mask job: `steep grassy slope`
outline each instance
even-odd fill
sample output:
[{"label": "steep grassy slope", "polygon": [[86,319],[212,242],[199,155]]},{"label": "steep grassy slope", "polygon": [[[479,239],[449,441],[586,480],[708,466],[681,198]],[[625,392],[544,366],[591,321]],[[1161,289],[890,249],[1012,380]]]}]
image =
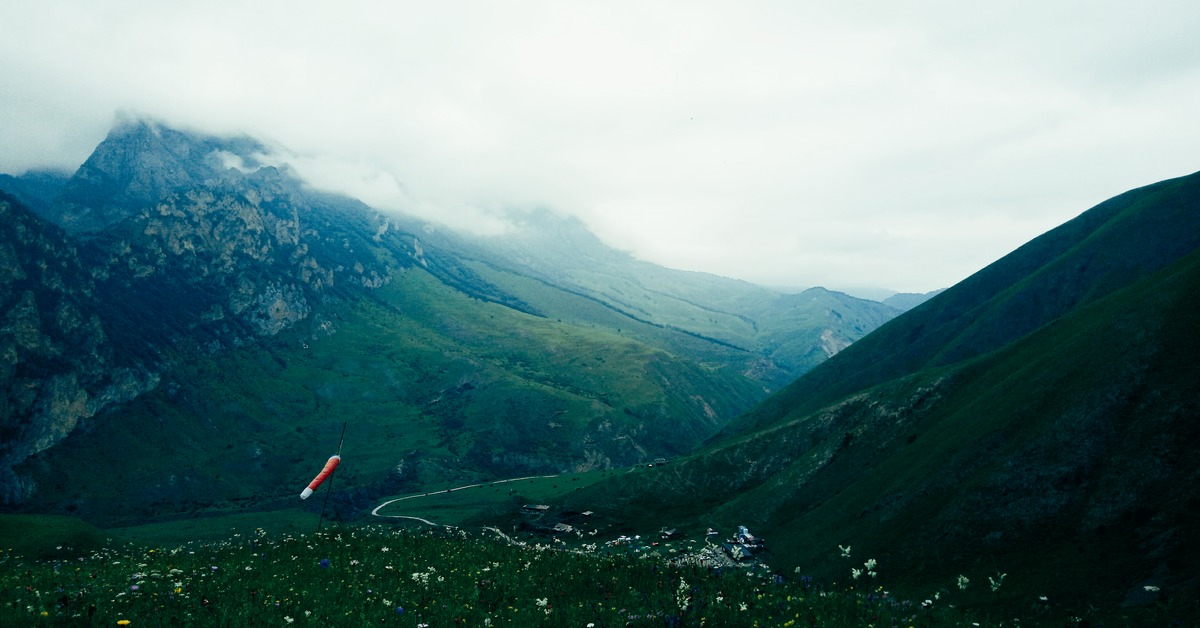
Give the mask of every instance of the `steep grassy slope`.
[{"label": "steep grassy slope", "polygon": [[784,416],[799,416],[865,388],[927,368],[945,365],[1003,347],[1078,307],[1095,300],[1179,259],[1200,245],[1197,218],[1200,214],[1200,173],[1132,190],[1105,202],[1032,241],[904,315],[893,320],[770,399],[754,411],[733,422],[722,432],[726,436],[751,428],[764,427]]},{"label": "steep grassy slope", "polygon": [[[1200,431],[1200,312],[1200,255],[1197,246],[1196,176],[1149,187],[1100,206],[1102,221],[1090,212],[882,328],[760,406],[744,425],[760,425],[713,443],[701,453],[660,470],[653,479],[615,478],[572,496],[568,508],[613,508],[613,516],[643,529],[684,523],[694,526],[747,524],[769,540],[772,565],[843,579],[866,558],[877,558],[888,580],[918,591],[954,587],[956,575],[965,574],[984,594],[986,578],[1008,573],[1003,588],[989,598],[1034,602],[1040,594],[1058,602],[1153,600],[1152,585],[1174,596],[1194,591],[1198,581],[1190,557],[1197,556],[1200,465],[1189,452]],[[838,558],[838,544],[853,546],[855,562]],[[1013,309],[1023,302],[1037,313],[1019,317]],[[954,311],[971,313],[965,320],[948,315]],[[1065,281],[1083,271],[1087,280]]]},{"label": "steep grassy slope", "polygon": [[739,353],[744,370],[773,390],[785,385],[900,313],[901,309],[817,287],[796,294],[784,294],[745,282],[709,274],[665,268],[648,263],[605,245],[578,220],[540,212],[513,216],[515,232],[490,238],[434,234],[437,243],[472,263],[470,267],[488,280],[523,295],[533,281],[574,296],[582,296],[624,320],[625,326],[636,323],[688,335]]}]

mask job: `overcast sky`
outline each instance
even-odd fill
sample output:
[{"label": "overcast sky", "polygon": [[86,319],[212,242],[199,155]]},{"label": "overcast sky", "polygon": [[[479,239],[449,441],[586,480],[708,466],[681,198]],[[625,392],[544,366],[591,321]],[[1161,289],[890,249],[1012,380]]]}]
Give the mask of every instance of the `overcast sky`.
[{"label": "overcast sky", "polygon": [[502,229],[505,210],[544,206],[578,216],[609,244],[665,266],[710,272],[775,286],[884,287],[901,291],[926,291],[955,283],[1044,231],[1127,189],[1200,170],[1200,3],[1195,0],[763,2],[590,2],[140,1],[0,2],[0,171],[15,174],[32,167],[76,168],[105,135],[119,110],[210,133],[246,132],[290,150],[297,167],[316,184],[349,192],[382,209],[397,209],[460,227]]}]

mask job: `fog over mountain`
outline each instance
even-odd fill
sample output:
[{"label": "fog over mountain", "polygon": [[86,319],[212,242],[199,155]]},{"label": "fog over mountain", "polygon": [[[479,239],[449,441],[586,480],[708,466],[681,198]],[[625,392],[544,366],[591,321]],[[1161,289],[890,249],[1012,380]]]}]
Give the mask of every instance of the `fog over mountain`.
[{"label": "fog over mountain", "polygon": [[667,267],[705,271],[773,286],[879,287],[902,292],[925,292],[951,285],[1020,244],[1107,197],[1141,184],[1190,173],[1200,159],[1200,52],[1194,43],[1200,4],[1173,0],[1127,3],[1011,2],[989,7],[937,1],[915,5],[693,2],[580,4],[467,2],[442,5],[294,2],[237,3],[224,0],[181,6],[132,0],[4,4],[0,20],[12,27],[0,43],[0,171],[18,175],[30,168],[74,169],[103,138],[118,111],[126,111],[212,134],[246,133],[290,152],[288,160],[315,185],[350,194],[382,210],[400,210],[454,226],[503,233],[510,209],[543,207],[578,217],[608,244]]}]

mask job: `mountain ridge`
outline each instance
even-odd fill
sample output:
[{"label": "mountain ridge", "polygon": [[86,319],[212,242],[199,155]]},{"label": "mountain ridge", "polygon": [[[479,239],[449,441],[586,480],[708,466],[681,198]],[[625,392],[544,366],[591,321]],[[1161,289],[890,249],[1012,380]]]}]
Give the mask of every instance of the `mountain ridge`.
[{"label": "mountain ridge", "polygon": [[[1191,228],[1197,209],[1196,193],[1200,188],[1200,173],[1134,189],[1107,201],[1022,246],[953,287],[909,311],[924,313],[896,318],[833,365],[827,365],[800,384],[792,397],[809,396],[827,401],[834,400],[852,373],[874,383],[924,367],[951,363],[967,355],[983,353],[1032,330],[1082,302],[1097,298],[1139,273],[1157,268],[1200,244],[1200,234]],[[1133,235],[1152,236],[1168,243],[1160,248],[1150,241],[1139,247],[1122,243],[1124,233],[1118,231],[1127,224]],[[1137,208],[1160,201],[1167,210],[1151,219]],[[1091,253],[1074,245],[1093,237],[1105,253]],[[986,334],[969,338],[970,345],[954,338],[967,334],[971,328],[986,328]],[[730,430],[755,420],[753,411]],[[847,358],[861,355],[865,357],[857,362]]]},{"label": "mountain ridge", "polygon": [[[1136,189],[1097,206],[881,327],[740,417],[691,456],[674,462],[652,486],[610,478],[564,500],[566,509],[607,502],[618,512],[641,512],[637,524],[726,528],[744,522],[770,541],[777,567],[801,566],[824,578],[844,578],[835,548],[849,545],[896,568],[892,582],[914,588],[951,587],[959,574],[973,581],[1007,572],[1007,586],[994,599],[1033,600],[1041,596],[1075,605],[1098,599],[1147,603],[1146,586],[1187,597],[1199,581],[1184,556],[1195,555],[1198,464],[1186,452],[1197,435],[1200,392],[1200,322],[1194,305],[1200,292],[1200,173]],[[1013,310],[1034,303],[1028,316],[1013,318]]]}]

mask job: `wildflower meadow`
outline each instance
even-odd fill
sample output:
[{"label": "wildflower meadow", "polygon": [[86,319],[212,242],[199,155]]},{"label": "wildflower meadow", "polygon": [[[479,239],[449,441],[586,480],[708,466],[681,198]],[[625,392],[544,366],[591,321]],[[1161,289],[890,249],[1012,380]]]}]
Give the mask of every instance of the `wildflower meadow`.
[{"label": "wildflower meadow", "polygon": [[7,551],[0,559],[0,625],[187,626],[235,625],[410,626],[695,626],[886,625],[924,625],[962,617],[959,613],[889,599],[881,590],[873,595],[824,591],[803,577],[783,578],[764,569],[715,569],[633,541],[568,548],[563,543],[524,543],[492,531],[416,531],[378,527],[347,527],[309,534],[275,537],[262,531],[217,542],[196,542],[168,548],[110,547],[73,558],[29,560]]},{"label": "wildflower meadow", "polygon": [[880,582],[873,559],[853,568],[845,585],[827,587],[800,573],[778,575],[764,565],[722,566],[703,560],[703,542],[650,543],[627,537],[607,542],[569,544],[558,539],[515,539],[496,530],[435,529],[418,531],[382,526],[339,526],[319,533],[274,535],[261,530],[215,542],[190,542],[170,548],[115,544],[74,556],[64,547],[57,558],[26,559],[9,549],[0,554],[0,626],[309,626],[567,626],[585,628],[619,626],[956,626],[1039,625],[1035,618],[975,615],[947,600],[907,600],[893,596]]}]

